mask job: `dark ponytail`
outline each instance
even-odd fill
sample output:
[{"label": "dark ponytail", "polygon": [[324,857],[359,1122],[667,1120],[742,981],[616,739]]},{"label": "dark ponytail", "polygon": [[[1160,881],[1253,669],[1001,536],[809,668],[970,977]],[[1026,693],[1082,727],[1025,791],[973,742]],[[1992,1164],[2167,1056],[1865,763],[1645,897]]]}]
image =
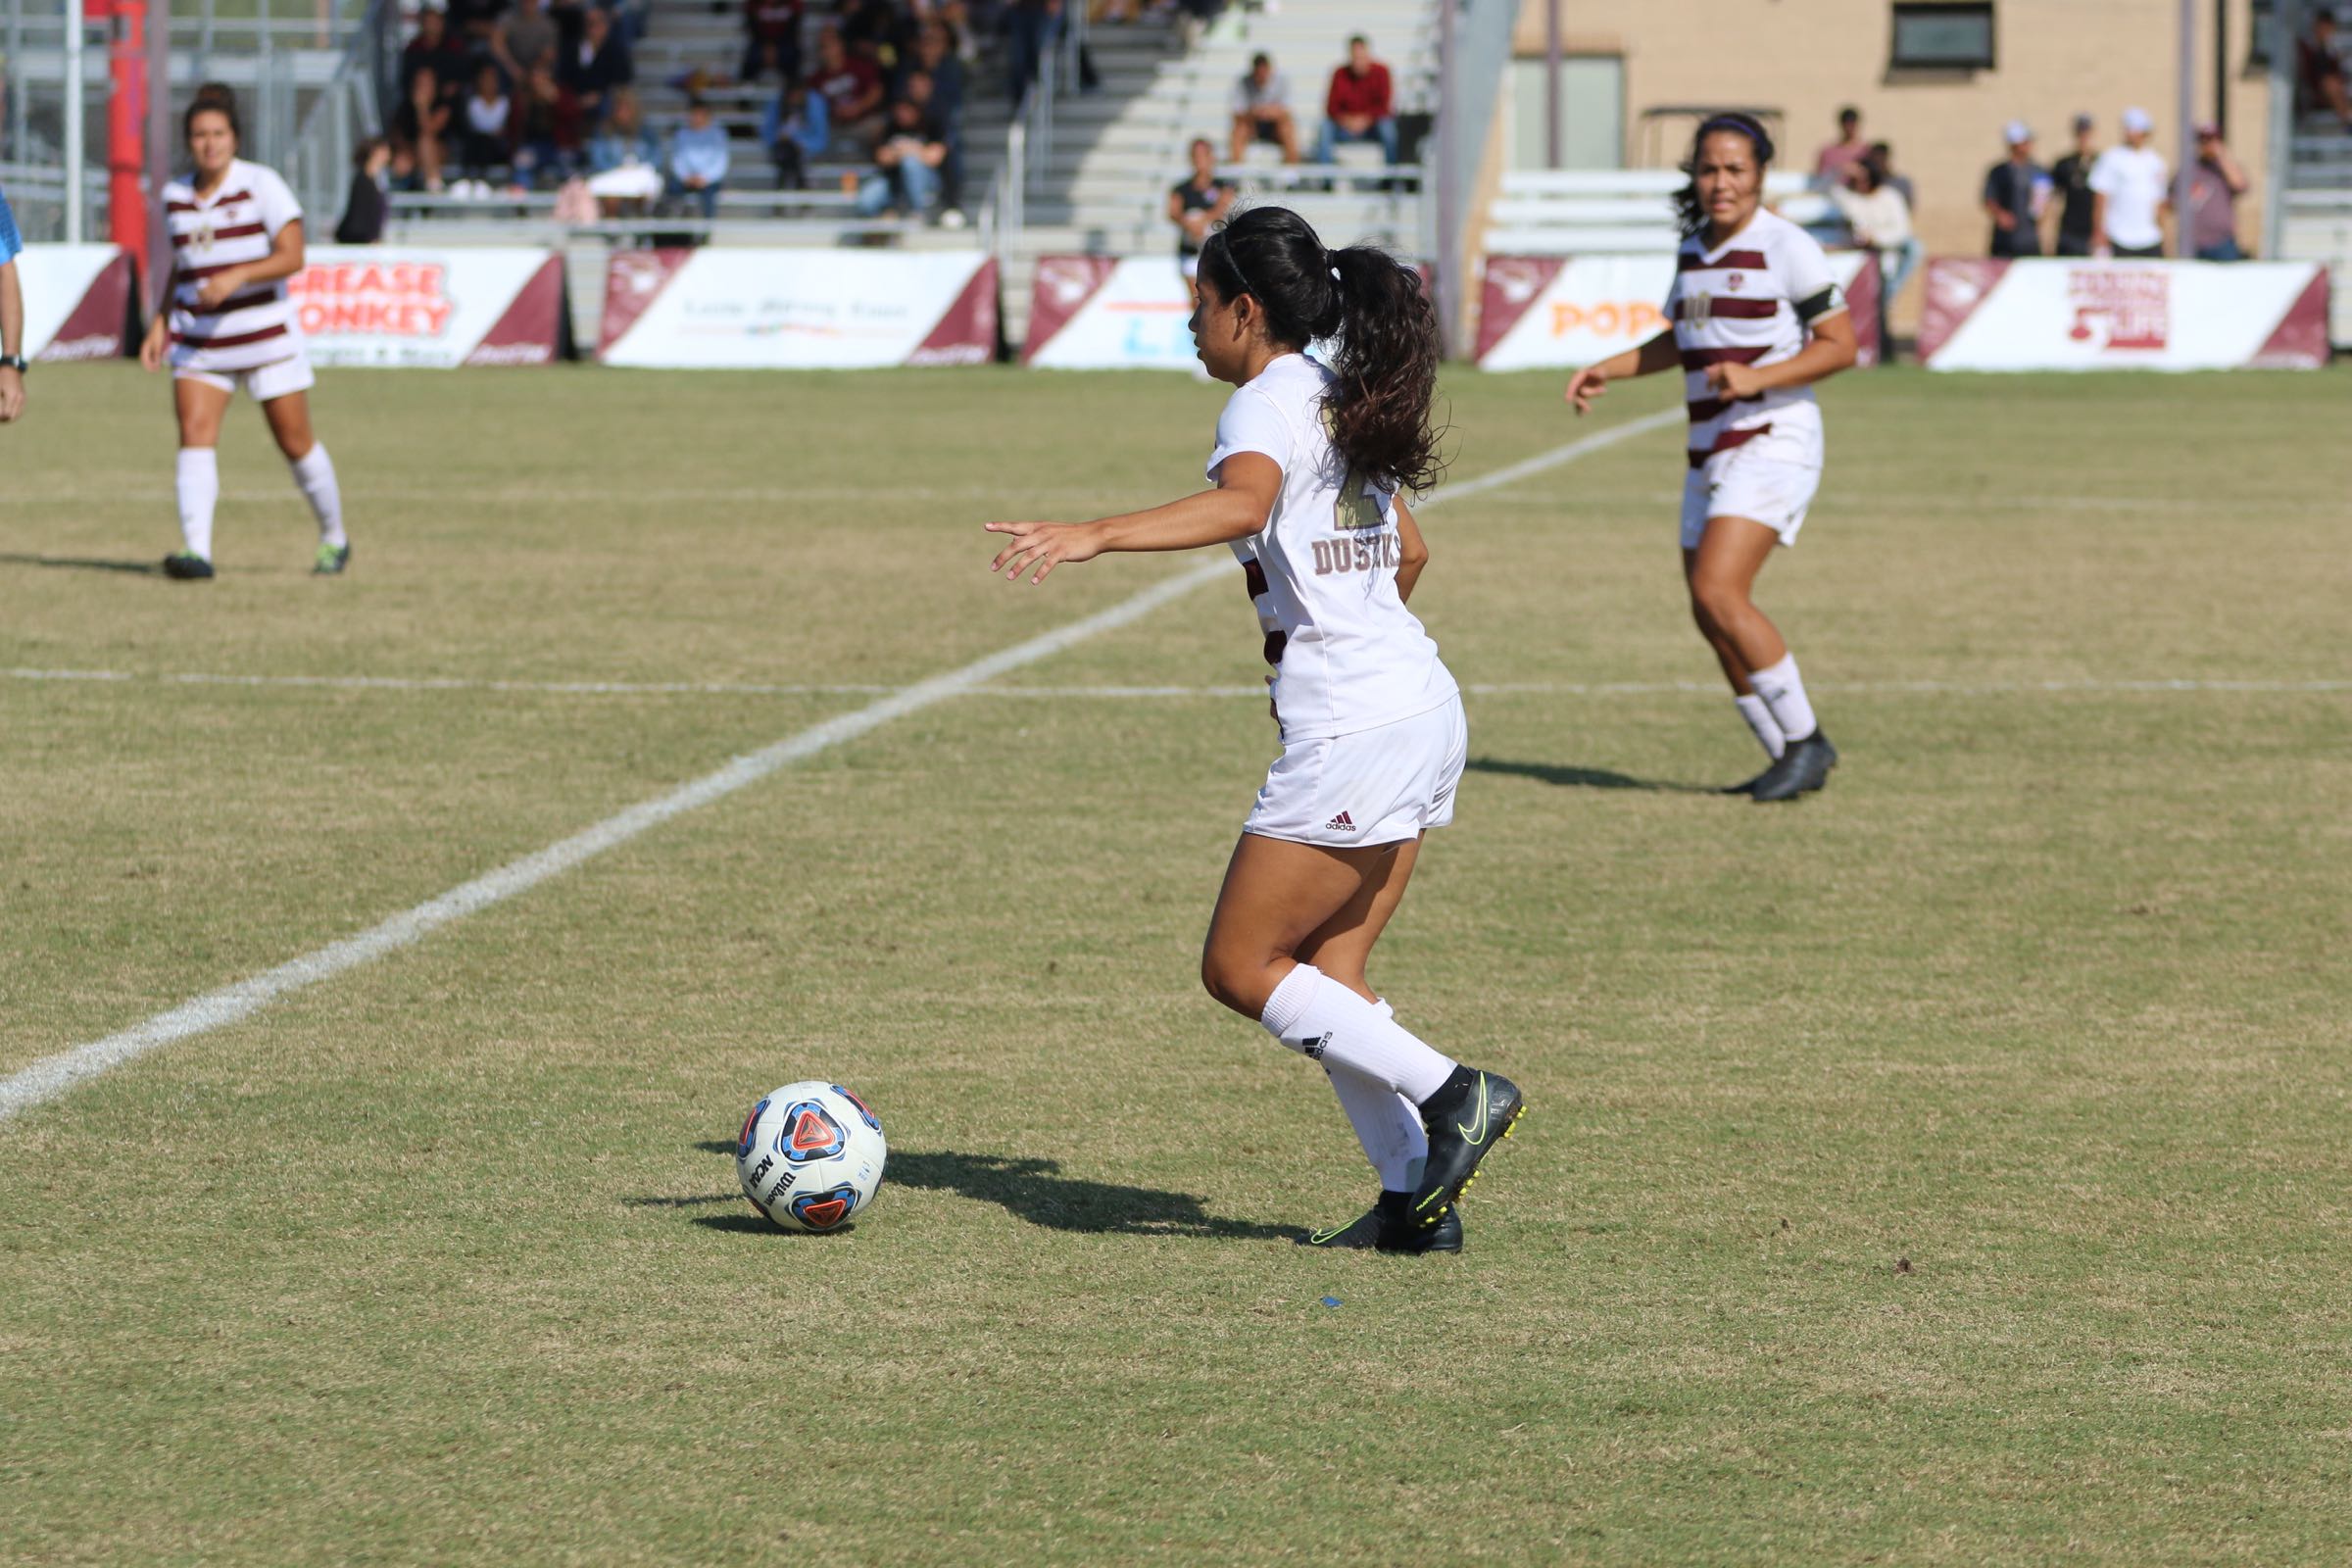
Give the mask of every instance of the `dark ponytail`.
[{"label": "dark ponytail", "polygon": [[1324,339],[1335,380],[1326,402],[1333,443],[1352,473],[1386,491],[1426,491],[1444,471],[1431,417],[1441,350],[1434,310],[1416,272],[1373,245],[1356,245],[1327,252],[1311,226],[1294,211],[1260,206],[1235,215],[1203,246],[1200,274],[1226,301],[1247,293],[1260,304],[1272,339],[1295,350]]},{"label": "dark ponytail", "polygon": [[1689,158],[1678,167],[1690,181],[1674,194],[1679,228],[1686,236],[1700,233],[1708,220],[1701,207],[1695,182],[1695,170],[1705,139],[1714,133],[1729,132],[1744,136],[1751,144],[1759,169],[1759,179],[1772,161],[1776,150],[1769,135],[1757,118],[1741,112],[1729,112],[1711,116],[1701,122],[1694,133]]}]

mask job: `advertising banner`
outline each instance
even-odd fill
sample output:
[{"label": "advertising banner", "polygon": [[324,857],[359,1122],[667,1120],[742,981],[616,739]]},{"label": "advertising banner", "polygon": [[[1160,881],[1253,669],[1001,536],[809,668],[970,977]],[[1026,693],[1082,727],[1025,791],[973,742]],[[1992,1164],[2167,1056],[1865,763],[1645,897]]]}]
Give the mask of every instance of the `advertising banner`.
[{"label": "advertising banner", "polygon": [[[1662,308],[1676,275],[1676,255],[1667,252],[1575,257],[1489,257],[1485,265],[1476,362],[1485,369],[1576,368],[1641,344],[1668,326]],[[1879,270],[1875,256],[1861,252],[1832,252],[1828,260],[1847,296],[1857,330],[1861,365],[1874,365],[1879,357]]]},{"label": "advertising banner", "polygon": [[610,264],[600,357],[608,365],[644,368],[833,368],[982,364],[994,359],[997,336],[997,268],[982,251],[889,251],[706,247],[690,250],[615,251]]},{"label": "advertising banner", "polygon": [[1048,368],[1160,368],[1191,371],[1198,365],[1190,327],[1191,296],[1173,255],[1140,257],[1046,256],[1037,262],[1023,364]]},{"label": "advertising banner", "polygon": [[119,358],[124,353],[126,320],[133,283],[133,265],[125,254],[111,244],[38,244],[25,247],[16,259],[25,314],[23,353],[29,360],[48,364]]},{"label": "advertising banner", "polygon": [[1923,362],[1936,370],[2319,368],[2328,359],[2328,282],[2325,268],[2315,263],[2217,263],[2125,260],[2043,259],[2015,261],[1936,258],[1930,263],[1919,343]]},{"label": "advertising banner", "polygon": [[323,367],[455,368],[461,366],[542,366],[554,363],[560,348],[564,294],[563,265],[559,253],[543,248],[446,248],[310,246],[304,270],[288,280],[310,359]]}]

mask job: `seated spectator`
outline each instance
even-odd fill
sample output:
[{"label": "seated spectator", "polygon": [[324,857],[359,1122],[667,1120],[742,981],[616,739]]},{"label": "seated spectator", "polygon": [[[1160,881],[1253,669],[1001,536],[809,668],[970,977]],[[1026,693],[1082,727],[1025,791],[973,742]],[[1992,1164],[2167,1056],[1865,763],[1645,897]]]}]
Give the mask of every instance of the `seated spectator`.
[{"label": "seated spectator", "polygon": [[940,198],[944,220],[952,226],[961,226],[961,136],[956,124],[939,111],[934,78],[925,73],[917,71],[906,74],[900,99],[914,106],[920,118],[935,127],[948,149],[947,159],[940,167]]},{"label": "seated spectator", "polygon": [[560,182],[574,173],[582,153],[582,113],[576,95],[558,80],[551,67],[544,64],[529,74],[521,90],[521,112],[515,158],[515,172],[518,182],[536,185],[550,178]]},{"label": "seated spectator", "polygon": [[543,0],[515,0],[514,7],[499,20],[488,48],[511,82],[526,83],[535,71],[554,68],[557,55],[558,25],[547,13]]},{"label": "seated spectator", "polygon": [[1230,213],[1237,189],[1217,175],[1214,146],[1206,137],[1194,139],[1189,150],[1193,170],[1187,179],[1177,182],[1168,193],[1166,217],[1178,229],[1178,254],[1180,270],[1197,304],[1198,296],[1197,278],[1201,249],[1212,228]]},{"label": "seated spectator", "polygon": [[1992,224],[1987,253],[1994,258],[2025,258],[2040,256],[2040,221],[2054,187],[2049,173],[2034,160],[2033,131],[2023,122],[2011,121],[2004,130],[2009,156],[1987,172],[1981,199]]},{"label": "seated spectator", "polygon": [[354,172],[343,216],[334,232],[335,243],[348,245],[375,244],[381,241],[387,215],[387,184],[392,156],[389,144],[384,138],[370,137],[362,142],[355,152]]},{"label": "seated spectator", "polygon": [[614,89],[634,83],[633,62],[627,43],[615,33],[612,18],[601,6],[590,4],[582,10],[582,34],[564,62],[566,69],[558,75],[574,91],[588,124],[601,124],[609,111]]},{"label": "seated spectator", "polygon": [[2352,129],[2352,97],[2348,97],[2345,65],[2336,48],[2336,21],[2330,8],[2323,5],[2313,13],[2310,35],[2297,40],[2295,108],[2298,113],[2331,112],[2348,129]]},{"label": "seated spectator", "polygon": [[730,159],[727,132],[715,124],[710,104],[697,98],[689,104],[685,125],[674,136],[668,166],[670,195],[691,201],[704,219],[715,218],[715,204],[728,172]]},{"label": "seated spectator", "polygon": [[664,190],[660,150],[653,136],[643,126],[639,102],[633,88],[623,86],[613,91],[609,119],[588,143],[589,188],[607,217],[619,217],[625,212],[642,212],[647,204]]},{"label": "seated spectator", "polygon": [[966,74],[963,62],[955,55],[951,29],[937,18],[924,22],[917,31],[912,58],[902,67],[897,96],[904,96],[906,79],[918,73],[930,77],[932,85],[929,110],[949,132],[952,148],[959,140],[965,103]]},{"label": "seated spectator", "polygon": [[445,0],[447,34],[468,60],[491,55],[500,14],[507,9],[507,0]]},{"label": "seated spectator", "polygon": [[884,128],[884,96],[881,75],[871,61],[850,54],[839,29],[828,24],[818,35],[817,64],[808,82],[811,91],[825,98],[829,119],[836,134],[867,143]]},{"label": "seated spectator", "polygon": [[1288,79],[1275,71],[1270,55],[1260,52],[1253,57],[1250,71],[1238,81],[1232,103],[1231,162],[1242,163],[1252,141],[1263,140],[1279,145],[1286,165],[1300,162],[1293,118],[1289,106]]},{"label": "seated spectator", "polygon": [[911,37],[907,30],[907,21],[893,0],[843,0],[838,11],[838,26],[849,52],[871,61],[885,72],[892,68],[903,54],[910,52]]},{"label": "seated spectator", "polygon": [[429,10],[419,14],[417,35],[403,49],[401,67],[403,101],[394,121],[393,138],[396,149],[428,193],[443,190],[443,169],[451,123],[462,89],[463,53],[447,38],[443,14]]},{"label": "seated spectator", "polygon": [[2237,240],[2235,202],[2251,185],[2247,175],[2224,144],[2218,124],[2207,123],[2196,126],[2197,162],[2190,173],[2186,225],[2189,252],[2199,261],[2235,262],[2247,259]]},{"label": "seated spectator", "polygon": [[1327,94],[1326,117],[1317,141],[1315,162],[1329,165],[1340,142],[1378,142],[1391,166],[1397,162],[1398,140],[1394,114],[1392,76],[1388,67],[1373,58],[1367,38],[1360,35],[1348,39],[1349,60],[1334,72]]},{"label": "seated spectator", "polygon": [[761,81],[771,70],[786,84],[797,80],[802,73],[801,34],[804,11],[803,0],[745,0],[744,10],[747,31],[746,49],[737,74],[743,83]]},{"label": "seated spectator", "polygon": [[858,212],[871,218],[894,206],[910,215],[919,216],[930,208],[941,190],[941,170],[947,160],[948,148],[941,128],[913,101],[903,98],[891,107],[884,131],[875,143],[873,170],[863,178],[858,197]]},{"label": "seated spectator", "polygon": [[475,71],[473,90],[463,103],[462,165],[466,178],[487,181],[492,171],[506,169],[513,164],[514,108],[496,64],[485,59]]},{"label": "seated spectator", "polygon": [[822,157],[832,138],[825,99],[804,84],[792,81],[782,88],[762,116],[762,138],[776,167],[779,189],[805,190],[807,164]]}]

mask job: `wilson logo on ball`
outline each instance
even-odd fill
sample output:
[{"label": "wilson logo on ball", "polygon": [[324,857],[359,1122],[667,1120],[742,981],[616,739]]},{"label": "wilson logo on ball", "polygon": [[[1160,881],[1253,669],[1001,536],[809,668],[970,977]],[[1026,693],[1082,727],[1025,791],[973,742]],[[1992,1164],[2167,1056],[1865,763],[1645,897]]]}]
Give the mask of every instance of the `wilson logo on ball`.
[{"label": "wilson logo on ball", "polygon": [[858,1095],[837,1084],[832,1086],[833,1092],[842,1097],[855,1106],[868,1126],[878,1132],[882,1131],[882,1125],[877,1115]]},{"label": "wilson logo on ball", "polygon": [[824,1231],[838,1226],[848,1217],[856,1202],[857,1195],[854,1188],[846,1184],[825,1191],[801,1194],[790,1200],[789,1208],[795,1218],[811,1231]]},{"label": "wilson logo on ball", "polygon": [[776,1150],[795,1165],[839,1156],[846,1147],[847,1133],[816,1101],[800,1101],[787,1107],[775,1143]]}]

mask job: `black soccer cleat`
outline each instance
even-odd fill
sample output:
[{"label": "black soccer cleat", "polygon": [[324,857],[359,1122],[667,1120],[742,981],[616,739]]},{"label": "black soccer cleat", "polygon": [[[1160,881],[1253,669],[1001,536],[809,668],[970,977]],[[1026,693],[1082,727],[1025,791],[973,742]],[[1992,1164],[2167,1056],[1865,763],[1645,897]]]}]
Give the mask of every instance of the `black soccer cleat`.
[{"label": "black soccer cleat", "polygon": [[1464,1241],[1458,1209],[1450,1211],[1433,1228],[1416,1227],[1410,1221],[1411,1193],[1383,1191],[1374,1207],[1348,1225],[1313,1232],[1299,1239],[1299,1245],[1318,1249],[1366,1250],[1411,1254],[1460,1251]]},{"label": "black soccer cleat", "polygon": [[1805,793],[1822,790],[1838,760],[1838,752],[1818,727],[1809,736],[1788,742],[1785,753],[1756,782],[1749,795],[1758,804],[1792,800]]},{"label": "black soccer cleat", "polygon": [[183,550],[167,557],[162,564],[166,576],[178,580],[208,580],[216,577],[215,568],[209,560],[192,552]]},{"label": "black soccer cleat", "polygon": [[1424,1231],[1440,1225],[1474,1180],[1481,1161],[1511,1133],[1526,1108],[1524,1097],[1516,1085],[1498,1075],[1458,1066],[1443,1087],[1418,1107],[1430,1140],[1424,1174],[1411,1199],[1410,1221]]}]

